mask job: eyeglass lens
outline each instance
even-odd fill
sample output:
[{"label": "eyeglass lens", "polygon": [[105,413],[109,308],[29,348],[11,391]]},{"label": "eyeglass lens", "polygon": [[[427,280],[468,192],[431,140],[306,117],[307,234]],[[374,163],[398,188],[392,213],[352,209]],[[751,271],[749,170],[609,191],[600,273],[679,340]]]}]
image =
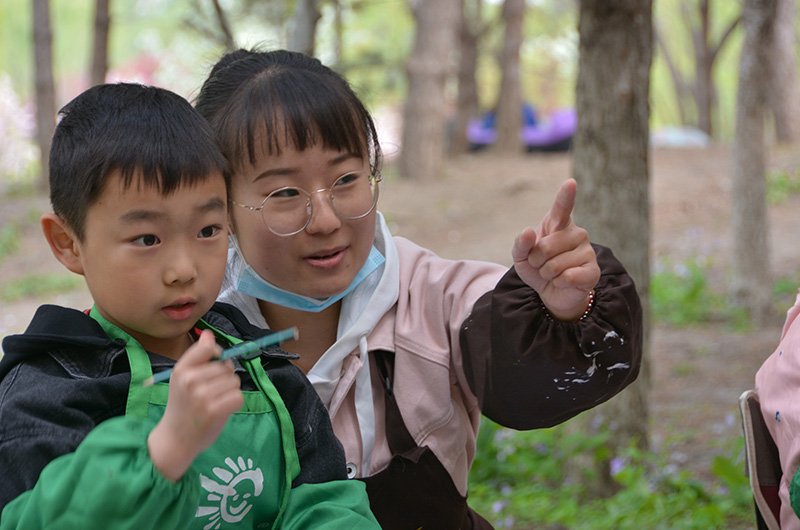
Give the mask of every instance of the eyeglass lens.
[{"label": "eyeglass lens", "polygon": [[[292,235],[304,229],[311,220],[313,204],[311,194],[300,188],[286,187],[273,191],[265,200],[261,210],[264,222],[271,231],[278,235]],[[366,216],[374,207],[377,200],[377,179],[368,172],[360,171],[346,174],[339,178],[329,190],[318,190],[327,192],[334,210],[342,219],[356,219]]]}]

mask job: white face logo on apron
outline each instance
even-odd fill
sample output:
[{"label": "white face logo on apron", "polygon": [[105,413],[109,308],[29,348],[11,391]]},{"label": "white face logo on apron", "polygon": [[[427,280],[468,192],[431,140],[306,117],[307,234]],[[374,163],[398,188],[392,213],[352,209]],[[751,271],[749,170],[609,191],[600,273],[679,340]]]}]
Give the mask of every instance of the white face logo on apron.
[{"label": "white face logo on apron", "polygon": [[209,516],[210,521],[204,530],[219,529],[223,521],[229,523],[237,523],[245,517],[252,507],[253,499],[261,494],[263,487],[263,472],[258,468],[254,468],[253,462],[250,458],[245,462],[244,457],[239,457],[236,462],[231,458],[226,458],[225,462],[230,469],[216,467],[212,470],[220,482],[200,474],[201,486],[208,492],[207,501],[217,504],[213,506],[200,506],[195,514],[196,518]]}]

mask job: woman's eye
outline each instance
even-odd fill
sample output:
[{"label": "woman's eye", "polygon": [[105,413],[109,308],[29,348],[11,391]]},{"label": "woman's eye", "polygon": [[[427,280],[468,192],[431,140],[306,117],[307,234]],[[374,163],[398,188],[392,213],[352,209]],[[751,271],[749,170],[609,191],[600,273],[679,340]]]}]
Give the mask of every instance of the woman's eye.
[{"label": "woman's eye", "polygon": [[215,225],[211,225],[203,228],[199,233],[199,238],[210,238],[218,234],[222,227]]},{"label": "woman's eye", "polygon": [[338,187],[357,182],[363,175],[359,172],[352,172],[354,173],[349,173],[342,176],[338,179],[334,185],[336,187]]},{"label": "woman's eye", "polygon": [[160,241],[158,237],[152,234],[147,234],[134,239],[133,242],[138,245],[148,247],[157,245]]},{"label": "woman's eye", "polygon": [[281,198],[296,198],[301,194],[297,188],[283,188],[275,191],[270,194],[270,197]]}]

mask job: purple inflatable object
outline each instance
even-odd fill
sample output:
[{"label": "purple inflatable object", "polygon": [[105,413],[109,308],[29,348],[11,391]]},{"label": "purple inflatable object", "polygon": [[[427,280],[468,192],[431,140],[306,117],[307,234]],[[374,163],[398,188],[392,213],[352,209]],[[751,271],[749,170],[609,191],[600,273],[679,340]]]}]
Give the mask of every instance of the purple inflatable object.
[{"label": "purple inflatable object", "polygon": [[[528,152],[539,151],[561,151],[568,150],[577,127],[577,115],[574,109],[569,108],[556,110],[546,119],[523,125],[520,132],[520,140]],[[494,124],[493,115],[480,119],[472,120],[467,126],[467,137],[474,151],[495,142],[497,134]]]}]

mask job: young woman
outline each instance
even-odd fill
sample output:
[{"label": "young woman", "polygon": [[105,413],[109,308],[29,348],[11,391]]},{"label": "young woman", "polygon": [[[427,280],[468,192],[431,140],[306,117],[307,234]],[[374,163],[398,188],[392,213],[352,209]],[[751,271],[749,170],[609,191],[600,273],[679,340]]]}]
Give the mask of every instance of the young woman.
[{"label": "young woman", "polygon": [[513,268],[489,263],[445,260],[403,238],[392,237],[376,207],[380,178],[381,153],[373,120],[345,79],[313,58],[292,52],[239,50],[223,57],[213,68],[198,97],[195,107],[207,118],[234,170],[229,217],[231,232],[228,266],[221,299],[239,307],[254,324],[275,329],[298,325],[301,339],[287,345],[327,406],[337,436],[344,445],[351,477],[366,481],[372,508],[384,528],[490,528],[490,524],[466,506],[467,476],[474,457],[480,414],[518,430],[552,426],[608,399],[637,377],[642,347],[641,307],[633,282],[608,249],[591,244],[586,232],[570,220],[577,184],[567,180],[537,229],[525,228],[512,244]]}]

